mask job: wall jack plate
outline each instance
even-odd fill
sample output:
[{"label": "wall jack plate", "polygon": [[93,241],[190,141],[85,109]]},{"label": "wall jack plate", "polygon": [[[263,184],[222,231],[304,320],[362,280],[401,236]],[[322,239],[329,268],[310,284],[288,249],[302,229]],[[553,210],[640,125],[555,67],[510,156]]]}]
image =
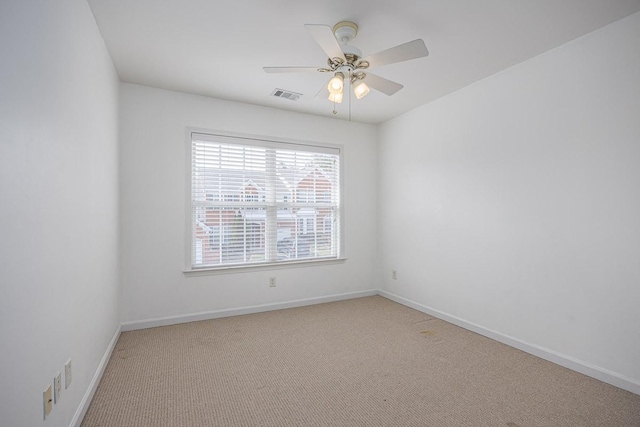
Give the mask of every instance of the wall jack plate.
[{"label": "wall jack plate", "polygon": [[58,404],[60,399],[62,386],[61,381],[61,373],[58,373],[54,379],[54,403]]},{"label": "wall jack plate", "polygon": [[45,419],[50,414],[53,407],[52,388],[50,384],[45,390],[43,393],[43,412],[44,410],[43,419]]},{"label": "wall jack plate", "polygon": [[70,361],[69,359],[65,365],[65,389],[69,389],[68,388],[72,381],[72,369],[71,360]]},{"label": "wall jack plate", "polygon": [[276,278],[274,277],[270,277],[269,280],[269,287],[276,287]]}]

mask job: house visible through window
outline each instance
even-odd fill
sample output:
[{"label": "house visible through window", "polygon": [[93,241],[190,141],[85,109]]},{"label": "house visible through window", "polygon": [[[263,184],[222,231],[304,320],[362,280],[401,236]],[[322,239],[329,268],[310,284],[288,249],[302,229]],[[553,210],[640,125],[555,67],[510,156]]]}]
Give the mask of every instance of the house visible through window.
[{"label": "house visible through window", "polygon": [[191,269],[241,265],[255,265],[287,261],[338,258],[340,245],[340,152],[337,148],[312,145],[287,143],[193,132],[191,136]]}]

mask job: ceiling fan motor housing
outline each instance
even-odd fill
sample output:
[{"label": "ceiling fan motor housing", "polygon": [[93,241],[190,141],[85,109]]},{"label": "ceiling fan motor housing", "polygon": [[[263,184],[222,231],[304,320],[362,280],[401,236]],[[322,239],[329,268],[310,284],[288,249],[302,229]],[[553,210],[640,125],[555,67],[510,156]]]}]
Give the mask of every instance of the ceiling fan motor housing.
[{"label": "ceiling fan motor housing", "polygon": [[356,37],[358,31],[358,27],[355,23],[348,21],[342,21],[333,26],[333,31],[336,38],[341,44],[347,44]]},{"label": "ceiling fan motor housing", "polygon": [[347,54],[357,55],[358,57],[362,57],[362,52],[356,47],[349,44],[357,35],[358,31],[358,25],[350,21],[342,21],[333,26],[333,32],[336,38],[340,44],[343,52]]}]

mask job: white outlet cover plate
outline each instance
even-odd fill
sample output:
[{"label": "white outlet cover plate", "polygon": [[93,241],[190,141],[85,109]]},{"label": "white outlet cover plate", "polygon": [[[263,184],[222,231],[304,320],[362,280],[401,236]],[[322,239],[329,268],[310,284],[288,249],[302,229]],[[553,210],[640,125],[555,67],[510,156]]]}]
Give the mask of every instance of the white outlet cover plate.
[{"label": "white outlet cover plate", "polygon": [[52,389],[50,384],[45,390],[43,393],[43,405],[44,415],[43,419],[47,419],[45,418],[50,414],[53,407]]},{"label": "white outlet cover plate", "polygon": [[71,383],[72,381],[72,371],[71,360],[69,360],[65,365],[65,389],[67,389]]},{"label": "white outlet cover plate", "polygon": [[62,386],[61,383],[61,373],[58,373],[56,377],[54,379],[54,403],[58,403],[60,399]]}]

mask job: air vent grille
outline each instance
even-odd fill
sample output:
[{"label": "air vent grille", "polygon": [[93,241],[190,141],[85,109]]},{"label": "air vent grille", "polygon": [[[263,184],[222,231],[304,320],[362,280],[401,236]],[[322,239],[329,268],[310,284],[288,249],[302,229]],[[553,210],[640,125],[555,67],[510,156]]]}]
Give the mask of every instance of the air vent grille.
[{"label": "air vent grille", "polygon": [[297,101],[302,95],[302,94],[289,91],[281,89],[275,89],[272,93],[271,95],[273,96],[282,98],[287,99],[293,101]]}]

